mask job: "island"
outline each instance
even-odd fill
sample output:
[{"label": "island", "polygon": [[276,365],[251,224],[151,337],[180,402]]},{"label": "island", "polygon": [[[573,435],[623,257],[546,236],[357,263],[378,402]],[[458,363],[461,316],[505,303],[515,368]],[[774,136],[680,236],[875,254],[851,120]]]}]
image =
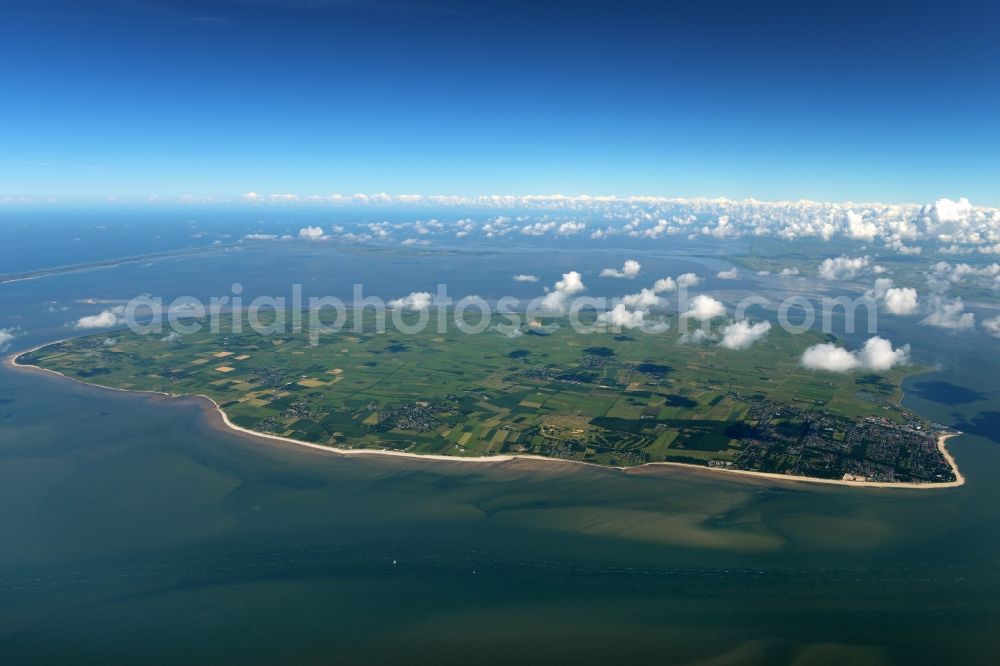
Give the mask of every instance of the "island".
[{"label": "island", "polygon": [[[561,316],[512,327],[499,315],[479,334],[466,333],[452,325],[442,332],[433,322],[416,333],[380,326],[365,313],[351,311],[341,331],[310,336],[309,324],[258,333],[243,321],[224,321],[214,333],[206,320],[198,333],[116,331],[59,341],[18,355],[16,365],[42,368],[85,383],[123,390],[203,396],[213,401],[233,428],[344,452],[364,450],[460,459],[495,459],[534,456],[621,467],[655,464],[678,464],[761,475],[857,484],[931,487],[957,485],[963,480],[944,446],[945,432],[902,406],[901,379],[922,369],[904,366],[880,374],[819,372],[803,368],[798,361],[805,347],[834,338],[814,331],[794,335],[777,326],[751,349],[729,350],[712,343],[686,344],[674,316],[667,332],[611,331],[579,333]],[[419,313],[407,313],[399,319],[407,331],[415,329]],[[271,324],[291,318],[271,313]]]}]

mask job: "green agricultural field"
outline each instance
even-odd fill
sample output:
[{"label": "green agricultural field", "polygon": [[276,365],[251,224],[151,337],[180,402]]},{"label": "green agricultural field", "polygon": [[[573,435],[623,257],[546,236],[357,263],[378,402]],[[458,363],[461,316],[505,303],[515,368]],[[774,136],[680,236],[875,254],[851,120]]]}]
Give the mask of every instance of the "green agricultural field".
[{"label": "green agricultural field", "polygon": [[[376,333],[374,318],[355,326],[352,318],[340,332],[321,336],[318,345],[310,346],[307,325],[300,332],[258,333],[245,324],[239,332],[224,323],[219,332],[202,331],[181,336],[125,331],[78,338],[46,346],[18,359],[94,384],[125,389],[207,395],[217,402],[235,424],[252,430],[340,448],[392,449],[416,453],[473,456],[523,453],[617,465],[662,461],[752,468],[775,461],[780,471],[790,471],[803,455],[793,453],[802,424],[834,419],[829,441],[841,444],[854,423],[874,417],[888,425],[912,421],[913,417],[898,406],[901,371],[878,375],[816,373],[802,368],[797,361],[805,347],[827,339],[817,332],[794,336],[777,327],[749,350],[733,351],[710,345],[680,345],[676,319],[666,333],[613,332],[578,334],[564,321],[550,334],[525,325],[510,336],[496,327],[509,322],[498,317],[484,333],[463,334],[453,323],[445,333],[439,332],[433,324],[415,335],[389,327]],[[749,456],[747,464],[738,463],[745,448],[756,441],[780,445],[782,455]],[[415,323],[418,315],[407,312],[403,323]]]}]

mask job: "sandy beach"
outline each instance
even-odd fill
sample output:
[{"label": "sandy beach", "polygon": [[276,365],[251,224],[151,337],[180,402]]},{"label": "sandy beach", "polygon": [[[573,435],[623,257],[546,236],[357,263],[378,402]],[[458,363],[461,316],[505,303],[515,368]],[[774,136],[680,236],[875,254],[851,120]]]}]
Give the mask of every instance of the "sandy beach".
[{"label": "sandy beach", "polygon": [[956,432],[939,433],[936,444],[956,476],[954,481],[938,483],[876,482],[859,480],[829,479],[705,466],[676,462],[653,462],[631,467],[616,467],[588,462],[525,454],[509,454],[493,456],[475,456],[465,457],[434,454],[421,454],[387,450],[338,448],[250,430],[232,423],[225,412],[213,398],[203,394],[177,394],[159,391],[121,389],[87,382],[68,376],[63,373],[31,364],[18,363],[18,357],[63,341],[59,340],[47,343],[9,355],[3,360],[6,366],[16,369],[48,373],[80,384],[98,389],[171,398],[191,397],[204,399],[212,405],[222,427],[249,437],[280,442],[336,455],[359,456],[388,456],[421,460],[431,460],[455,463],[500,463],[514,461],[534,461],[550,464],[554,463],[583,465],[603,469],[613,469],[627,473],[664,467],[721,475],[747,477],[776,482],[797,484],[801,483],[835,485],[859,488],[932,490],[962,486],[966,481],[946,445],[947,440],[962,433]]}]

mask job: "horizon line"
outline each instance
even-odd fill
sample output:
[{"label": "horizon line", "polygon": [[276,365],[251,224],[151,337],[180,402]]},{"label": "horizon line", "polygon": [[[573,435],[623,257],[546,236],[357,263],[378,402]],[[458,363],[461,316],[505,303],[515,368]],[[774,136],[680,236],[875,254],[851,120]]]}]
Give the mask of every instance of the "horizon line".
[{"label": "horizon line", "polygon": [[89,196],[69,195],[5,195],[0,198],[0,206],[92,205],[113,206],[130,205],[157,206],[177,205],[184,206],[202,205],[265,206],[415,206],[464,206],[493,208],[560,204],[567,205],[653,204],[668,205],[703,204],[725,204],[779,206],[851,206],[920,208],[944,201],[983,210],[1000,210],[1000,206],[972,204],[967,197],[940,196],[930,201],[855,201],[850,199],[834,201],[806,198],[761,199],[751,196],[738,198],[723,196],[673,196],[642,194],[625,195],[605,194],[481,194],[477,195],[358,193],[349,194],[301,195],[290,193],[272,193],[264,195],[251,191],[239,196],[225,195],[95,195]]}]

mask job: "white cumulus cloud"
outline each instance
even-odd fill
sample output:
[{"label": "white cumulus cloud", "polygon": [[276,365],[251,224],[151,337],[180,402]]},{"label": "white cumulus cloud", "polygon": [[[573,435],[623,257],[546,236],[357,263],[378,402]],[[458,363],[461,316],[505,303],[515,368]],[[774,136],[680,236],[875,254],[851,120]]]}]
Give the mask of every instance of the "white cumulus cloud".
[{"label": "white cumulus cloud", "polygon": [[909,361],[910,347],[907,345],[894,349],[890,341],[876,335],[865,342],[860,350],[852,351],[837,346],[831,343],[818,344],[808,348],[803,352],[800,362],[805,368],[835,372],[847,372],[855,370],[884,371],[898,365],[906,365]]},{"label": "white cumulus cloud", "polygon": [[614,306],[610,311],[604,312],[598,315],[597,321],[602,324],[609,326],[622,328],[624,329],[641,327],[645,322],[646,310],[628,310],[624,304],[620,303]]},{"label": "white cumulus cloud", "polygon": [[869,221],[865,221],[863,214],[850,210],[846,212],[847,224],[847,235],[854,240],[859,240],[872,241],[879,232],[878,226]]},{"label": "white cumulus cloud", "polygon": [[388,303],[389,307],[395,309],[418,311],[426,310],[431,306],[432,296],[429,292],[411,292],[410,294],[402,298],[391,300]]},{"label": "white cumulus cloud", "polygon": [[739,229],[732,225],[728,215],[723,215],[718,218],[715,227],[704,226],[701,232],[705,235],[710,235],[718,239],[724,239],[731,236],[739,234]]},{"label": "white cumulus cloud", "polygon": [[571,271],[562,275],[562,279],[556,282],[552,290],[547,293],[540,304],[541,309],[546,310],[561,312],[565,311],[570,297],[584,290],[585,286],[580,273],[576,271]]},{"label": "white cumulus cloud", "polygon": [[962,197],[957,201],[945,198],[939,199],[934,203],[924,207],[923,212],[923,220],[928,232],[940,235],[952,235],[955,231],[968,224],[974,213],[972,203],[966,198]]},{"label": "white cumulus cloud", "polygon": [[675,281],[672,277],[666,277],[657,280],[654,284],[653,289],[655,293],[671,292],[677,290],[677,285]]},{"label": "white cumulus cloud", "polygon": [[576,271],[571,271],[562,275],[562,279],[556,282],[554,289],[572,295],[580,292],[585,289],[581,274]]},{"label": "white cumulus cloud", "polygon": [[698,285],[701,281],[700,277],[694,273],[689,272],[681,275],[676,278],[676,284],[680,287],[689,287]]},{"label": "white cumulus cloud", "polygon": [[621,302],[627,307],[635,309],[647,309],[660,304],[660,299],[656,294],[655,289],[649,289],[643,288],[640,292],[622,297]]},{"label": "white cumulus cloud", "polygon": [[119,326],[125,324],[124,310],[124,306],[116,306],[112,308],[106,309],[95,315],[85,316],[78,319],[73,326],[78,329],[86,329],[107,328]]},{"label": "white cumulus cloud", "polygon": [[857,369],[860,365],[857,354],[830,343],[813,345],[803,352],[800,361],[803,366],[810,369],[824,370],[834,372],[845,372]]},{"label": "white cumulus cloud", "polygon": [[531,236],[542,236],[555,228],[555,222],[537,222],[523,226],[520,233]]},{"label": "white cumulus cloud", "polygon": [[819,276],[827,280],[849,280],[854,278],[870,266],[870,258],[866,256],[862,257],[856,257],[840,256],[838,257],[825,259],[818,268]]},{"label": "white cumulus cloud", "polygon": [[982,326],[988,335],[996,338],[1000,338],[1000,316],[996,316],[982,321]]},{"label": "white cumulus cloud", "polygon": [[15,328],[5,328],[0,330],[0,351],[6,351],[9,347],[11,342],[16,336]]},{"label": "white cumulus cloud", "polygon": [[569,236],[584,231],[586,228],[586,223],[582,222],[569,221],[561,224],[555,233],[559,236]]},{"label": "white cumulus cloud", "polygon": [[914,288],[898,288],[893,286],[893,280],[889,278],[877,278],[875,282],[873,288],[866,291],[866,295],[884,307],[888,313],[898,315],[909,315],[918,311],[918,294]]},{"label": "white cumulus cloud", "polygon": [[918,296],[915,288],[891,288],[886,291],[884,298],[885,307],[887,311],[892,314],[903,315],[914,314],[918,309]]},{"label": "white cumulus cloud", "polygon": [[298,235],[300,239],[311,240],[319,240],[324,238],[324,232],[322,228],[318,226],[314,227],[310,226],[299,229]]},{"label": "white cumulus cloud", "polygon": [[744,320],[724,326],[721,330],[723,337],[720,343],[721,347],[734,350],[740,350],[748,348],[757,341],[765,337],[772,327],[770,323],[765,321],[752,324]]},{"label": "white cumulus cloud", "polygon": [[959,297],[949,298],[941,294],[932,296],[929,306],[929,313],[919,324],[954,330],[965,330],[975,327],[975,314],[970,312],[965,312],[963,300]]},{"label": "white cumulus cloud", "polygon": [[702,294],[694,297],[691,301],[689,309],[681,315],[682,317],[695,319],[704,321],[725,315],[726,311],[725,306],[719,301],[710,296]]},{"label": "white cumulus cloud", "polygon": [[539,278],[535,275],[529,274],[518,274],[513,276],[513,280],[517,282],[521,282],[532,283],[538,282]]},{"label": "white cumulus cloud", "polygon": [[718,279],[729,280],[736,280],[739,276],[739,271],[735,268],[731,268],[731,269],[718,272],[716,276]]},{"label": "white cumulus cloud", "polygon": [[641,269],[641,264],[635,260],[630,259],[625,261],[622,269],[606,268],[600,272],[600,277],[621,278],[632,279],[637,276]]},{"label": "white cumulus cloud", "polygon": [[957,284],[963,283],[968,278],[987,278],[987,282],[997,277],[1000,273],[1000,264],[996,263],[982,266],[973,266],[967,263],[959,263],[952,265],[944,261],[940,261],[932,266],[931,270],[934,277],[947,280],[952,283]]}]

